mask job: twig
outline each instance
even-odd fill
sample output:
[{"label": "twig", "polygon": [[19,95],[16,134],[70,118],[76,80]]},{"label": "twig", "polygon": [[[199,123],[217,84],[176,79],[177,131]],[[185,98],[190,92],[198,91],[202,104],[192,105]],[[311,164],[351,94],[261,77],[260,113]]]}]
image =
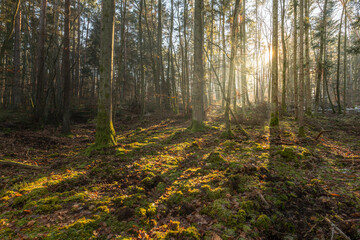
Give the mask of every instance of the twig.
[{"label": "twig", "polygon": [[331,130],[324,130],[320,131],[320,132],[315,139],[316,140],[318,140],[322,134],[327,132],[331,132]]},{"label": "twig", "polygon": [[265,208],[268,209],[270,208],[270,205],[266,200],[259,190],[256,190],[256,192],[259,196],[261,200],[262,200],[265,205]]},{"label": "twig", "polygon": [[310,229],[304,236],[304,239],[311,231],[312,233],[312,230],[316,227],[318,223],[315,223]]},{"label": "twig", "polygon": [[341,235],[347,240],[351,240],[351,238],[349,237],[340,229],[332,222],[326,217],[325,216],[325,220],[329,223],[332,228],[333,228]]}]

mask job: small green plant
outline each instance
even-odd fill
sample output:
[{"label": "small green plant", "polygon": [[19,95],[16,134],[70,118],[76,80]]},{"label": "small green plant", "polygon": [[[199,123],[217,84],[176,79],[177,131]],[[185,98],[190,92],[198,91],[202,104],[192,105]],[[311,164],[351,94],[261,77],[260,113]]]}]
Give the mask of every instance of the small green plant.
[{"label": "small green plant", "polygon": [[263,214],[259,216],[256,220],[255,224],[259,229],[266,230],[270,227],[271,223],[272,223],[271,220],[267,215]]}]

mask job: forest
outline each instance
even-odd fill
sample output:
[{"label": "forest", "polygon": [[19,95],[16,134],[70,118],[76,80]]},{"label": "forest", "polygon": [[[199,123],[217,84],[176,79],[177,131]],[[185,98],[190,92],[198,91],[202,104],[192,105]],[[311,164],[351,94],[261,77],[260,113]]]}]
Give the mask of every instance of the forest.
[{"label": "forest", "polygon": [[105,239],[254,240],[267,239],[360,240],[360,2],[355,0],[31,0],[0,0],[0,239]]}]

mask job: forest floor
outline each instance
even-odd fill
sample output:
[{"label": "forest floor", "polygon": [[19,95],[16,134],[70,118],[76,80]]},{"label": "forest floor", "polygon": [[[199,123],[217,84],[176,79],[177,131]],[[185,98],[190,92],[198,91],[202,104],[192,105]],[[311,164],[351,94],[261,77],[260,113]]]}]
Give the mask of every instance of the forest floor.
[{"label": "forest floor", "polygon": [[[296,124],[293,118],[285,117],[281,120],[280,139],[270,136],[267,119],[248,114],[241,122],[250,135],[250,139],[245,139],[234,129],[235,139],[221,138],[225,127],[219,109],[213,109],[205,131],[196,133],[186,130],[191,122],[179,116],[162,119],[151,117],[142,122],[130,119],[115,124],[118,146],[98,152],[89,153],[86,149],[94,142],[95,124],[91,123],[74,125],[72,136],[62,136],[58,128],[48,127],[40,131],[6,128],[0,134],[0,239],[222,239],[360,239],[360,114],[350,114],[343,116],[328,115],[306,118],[306,138],[298,138]],[[317,139],[318,134],[324,129],[332,131],[325,132]]]}]

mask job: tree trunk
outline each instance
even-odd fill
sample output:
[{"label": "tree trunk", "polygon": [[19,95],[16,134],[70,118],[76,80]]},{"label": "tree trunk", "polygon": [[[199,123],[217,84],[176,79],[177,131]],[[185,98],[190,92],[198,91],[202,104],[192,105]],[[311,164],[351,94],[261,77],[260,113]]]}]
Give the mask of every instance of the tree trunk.
[{"label": "tree trunk", "polygon": [[283,59],[282,78],[282,106],[281,111],[282,109],[282,114],[285,114],[286,110],[286,79],[287,61],[286,51],[285,32],[285,0],[283,0],[282,3],[282,9],[281,28],[281,36],[283,55]]},{"label": "tree trunk", "polygon": [[300,20],[299,18],[300,24],[300,34],[299,39],[300,37],[299,46],[300,47],[299,52],[300,56],[299,61],[300,68],[299,79],[299,107],[298,111],[299,117],[298,115],[299,125],[299,136],[304,136],[304,0],[300,0]]},{"label": "tree trunk", "polygon": [[341,16],[341,18],[339,28],[338,41],[337,52],[338,50],[337,57],[337,64],[336,83],[336,87],[338,110],[338,114],[341,114],[342,112],[341,106],[340,89],[340,69],[341,51],[341,32],[343,17],[345,8],[344,7]]},{"label": "tree trunk", "polygon": [[343,109],[344,115],[346,112],[347,104],[346,100],[347,80],[347,25],[346,10],[346,6],[347,0],[344,1],[344,7],[343,5],[345,17],[344,18],[344,25],[345,29],[344,36],[344,64],[343,68],[344,74],[343,72],[344,77],[343,88]]},{"label": "tree trunk", "polygon": [[145,0],[140,0],[139,19],[139,43],[140,63],[140,70],[141,92],[140,96],[141,100],[141,109],[140,118],[143,119],[145,112],[145,80],[144,75],[143,56],[143,34],[142,23],[143,5],[143,1]]},{"label": "tree trunk", "polygon": [[204,90],[203,53],[203,20],[202,16],[203,12],[203,7],[202,0],[195,0],[194,27],[194,76],[192,88],[192,108],[193,106],[192,115],[192,130],[196,131],[202,127],[205,115],[204,114]]},{"label": "tree trunk", "polygon": [[278,2],[277,0],[273,0],[273,22],[272,43],[272,79],[271,106],[271,113],[270,126],[273,127],[278,127],[279,125],[278,99]]},{"label": "tree trunk", "polygon": [[237,38],[238,20],[238,16],[240,12],[240,0],[236,0],[235,5],[235,7],[233,17],[233,22],[231,32],[231,48],[230,65],[229,74],[228,89],[226,99],[227,97],[225,113],[226,131],[231,135],[230,112],[231,88],[233,85],[234,80],[235,82],[235,67],[234,60],[236,59],[237,47]]},{"label": "tree trunk", "polygon": [[294,0],[294,36],[293,43],[294,41],[293,50],[294,54],[293,65],[293,70],[294,90],[294,102],[295,114],[295,118],[298,118],[298,75],[297,56],[297,37],[298,39],[297,32],[297,9],[298,1],[296,0]]},{"label": "tree trunk", "polygon": [[310,74],[310,45],[309,38],[310,30],[309,32],[310,27],[309,14],[310,5],[310,1],[309,0],[305,0],[305,23],[304,21],[305,29],[305,75],[306,83],[305,81],[306,89],[306,102],[305,106],[306,114],[311,115],[312,110],[311,109],[311,95]]},{"label": "tree trunk", "polygon": [[71,83],[70,60],[70,0],[65,0],[65,8],[64,31],[63,48],[62,67],[63,90],[63,109],[62,113],[63,115],[62,134],[70,134],[70,108],[71,88],[70,90]]},{"label": "tree trunk", "polygon": [[40,22],[39,23],[40,28],[39,31],[39,38],[38,45],[37,54],[36,83],[36,100],[34,118],[34,122],[38,124],[39,126],[43,125],[44,121],[44,110],[45,106],[44,95],[44,83],[45,69],[44,71],[45,65],[45,51],[46,29],[46,12],[47,0],[41,0]]},{"label": "tree trunk", "polygon": [[14,109],[18,109],[20,107],[21,93],[21,74],[20,61],[21,41],[21,11],[20,6],[16,16],[15,27],[15,33],[14,54],[14,76],[12,86],[12,105]]},{"label": "tree trunk", "polygon": [[325,0],[323,9],[323,13],[321,26],[320,33],[320,42],[319,57],[318,63],[316,88],[315,99],[315,113],[316,111],[317,113],[320,100],[321,82],[322,80],[323,86],[323,103],[322,108],[324,112],[325,90],[324,92],[325,86],[324,79],[324,68],[325,68],[323,59],[324,53],[325,38],[326,32],[326,14],[327,4],[328,0]]},{"label": "tree trunk", "polygon": [[113,60],[114,38],[115,7],[115,0],[103,0],[102,5],[102,16],[101,35],[102,37],[100,51],[100,81],[99,86],[98,109],[96,132],[96,146],[111,146],[116,145],[115,131],[113,127],[112,116],[112,92],[113,70]]}]

